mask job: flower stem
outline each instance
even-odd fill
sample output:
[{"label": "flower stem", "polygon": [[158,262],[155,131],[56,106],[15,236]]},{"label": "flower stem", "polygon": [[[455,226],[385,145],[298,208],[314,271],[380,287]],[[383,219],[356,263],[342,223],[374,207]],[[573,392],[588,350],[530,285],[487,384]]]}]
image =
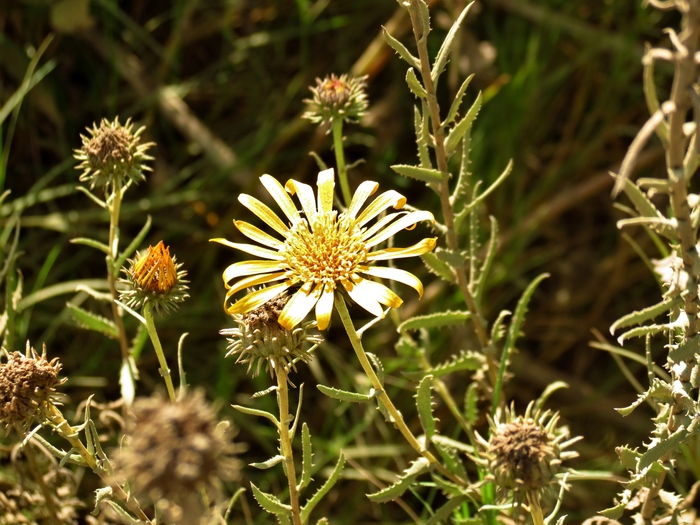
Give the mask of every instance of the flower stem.
[{"label": "flower stem", "polygon": [[278,386],[277,391],[277,397],[279,409],[279,422],[280,450],[285,459],[284,468],[287,478],[289,487],[290,503],[292,510],[292,522],[296,525],[302,525],[300,508],[292,443],[289,426],[290,419],[288,389],[287,372],[284,367],[279,367],[276,371],[277,382]]},{"label": "flower stem", "polygon": [[338,174],[344,201],[346,207],[350,207],[351,198],[351,194],[347,174],[343,145],[343,118],[334,118],[332,121],[332,131],[335,155]]},{"label": "flower stem", "polygon": [[176,398],[169,367],[168,367],[153,319],[151,304],[147,303],[143,309],[143,315],[146,321],[146,328],[155,350],[160,366],[159,372],[164,379],[168,393],[171,402],[175,402]]},{"label": "flower stem", "polygon": [[126,504],[127,508],[140,520],[148,524],[152,523],[142,510],[138,502],[127,494],[121,486],[111,480],[105,470],[99,466],[93,454],[89,452],[80,439],[77,430],[70,425],[59,410],[52,404],[50,404],[46,414],[48,419],[52,423],[59,434],[70,443],[73,448],[81,457],[92,471],[100,477],[110,487],[115,495]]},{"label": "flower stem", "polygon": [[536,492],[529,491],[527,494],[528,505],[533,522],[534,525],[545,525],[545,523],[541,507],[539,502],[539,498]]},{"label": "flower stem", "polygon": [[378,401],[390,416],[393,423],[401,433],[412,448],[431,463],[440,473],[451,481],[460,485],[466,485],[466,482],[446,469],[426,447],[422,446],[406,424],[401,414],[386,393],[364,350],[361,340],[355,329],[343,297],[337,297],[335,303],[336,308],[340,316],[353,348],[364,371],[378,395]]}]

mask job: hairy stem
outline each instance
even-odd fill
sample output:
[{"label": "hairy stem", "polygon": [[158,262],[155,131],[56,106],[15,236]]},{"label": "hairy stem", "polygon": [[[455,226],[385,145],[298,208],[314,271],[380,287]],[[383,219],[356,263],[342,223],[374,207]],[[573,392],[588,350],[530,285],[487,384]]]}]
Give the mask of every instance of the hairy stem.
[{"label": "hairy stem", "polygon": [[279,409],[279,422],[280,450],[285,459],[284,468],[287,478],[289,487],[290,503],[292,510],[292,520],[295,525],[302,525],[298,491],[292,443],[289,426],[289,422],[291,418],[289,411],[288,387],[287,372],[284,367],[280,367],[276,370],[277,382],[278,386],[277,391],[277,397]]},{"label": "hairy stem", "polygon": [[350,207],[351,198],[351,194],[347,174],[343,145],[343,118],[334,118],[332,121],[332,132],[337,169],[343,197],[346,207]]},{"label": "hairy stem", "polygon": [[160,366],[159,372],[164,379],[168,393],[171,402],[175,402],[176,398],[173,384],[169,368],[166,360],[164,354],[154,322],[151,304],[147,303],[143,309],[143,315],[146,321],[146,328],[155,350]]}]

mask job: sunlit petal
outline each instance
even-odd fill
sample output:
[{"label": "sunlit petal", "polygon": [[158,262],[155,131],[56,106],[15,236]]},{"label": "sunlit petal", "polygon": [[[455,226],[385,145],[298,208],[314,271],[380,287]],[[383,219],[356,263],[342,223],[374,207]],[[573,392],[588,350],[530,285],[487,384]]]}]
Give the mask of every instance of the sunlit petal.
[{"label": "sunlit petal", "polygon": [[218,238],[210,240],[252,255],[267,259],[282,261],[286,258],[278,252],[247,243],[235,243],[222,238]]},{"label": "sunlit petal", "polygon": [[328,326],[330,322],[334,301],[334,293],[335,291],[333,287],[329,285],[325,285],[322,295],[316,304],[315,312],[319,331],[320,330],[325,330]]},{"label": "sunlit petal", "polygon": [[280,207],[292,224],[294,224],[300,215],[289,195],[279,181],[270,175],[265,174],[260,177],[261,182],[269,193]]},{"label": "sunlit petal", "polygon": [[334,179],[334,173],[332,168],[322,171],[318,175],[317,183],[318,191],[318,211],[321,213],[331,212],[333,208],[334,186],[335,186]]},{"label": "sunlit petal", "polygon": [[391,259],[402,258],[421,255],[430,251],[436,246],[437,238],[427,238],[409,247],[403,248],[390,248],[369,253],[366,258],[369,261],[387,260]]},{"label": "sunlit petal", "polygon": [[367,230],[362,234],[362,239],[365,240],[372,237],[378,232],[386,228],[388,224],[401,217],[405,216],[409,212],[403,211],[399,211],[401,212],[391,213],[386,215],[380,219]]},{"label": "sunlit petal", "polygon": [[225,269],[222,276],[225,284],[233,279],[245,276],[272,272],[281,270],[285,268],[285,264],[278,261],[241,261],[230,265]]},{"label": "sunlit petal", "polygon": [[277,232],[286,237],[289,233],[289,229],[269,207],[254,197],[246,194],[241,194],[238,198],[239,202],[242,204]]},{"label": "sunlit petal", "polygon": [[360,215],[357,219],[360,226],[362,226],[380,213],[389,207],[393,207],[395,209],[400,209],[406,204],[406,198],[394,190],[390,190],[383,193],[373,200],[370,204]]},{"label": "sunlit petal", "polygon": [[307,184],[301,183],[292,179],[291,179],[286,183],[285,188],[290,194],[294,195],[296,194],[306,215],[307,219],[312,218],[317,213],[316,202],[312,187]]},{"label": "sunlit petal", "polygon": [[383,310],[377,298],[368,287],[362,284],[372,282],[365,279],[360,279],[359,282],[354,283],[350,281],[343,282],[343,285],[347,291],[352,300],[369,312],[377,317],[383,318],[384,314]]},{"label": "sunlit petal", "polygon": [[434,218],[431,212],[427,211],[416,211],[408,214],[398,220],[386,228],[374,237],[367,240],[366,245],[368,248],[374,246],[382,242],[401,230],[414,225],[418,222],[426,220],[429,221],[434,221]]},{"label": "sunlit petal", "polygon": [[236,293],[243,289],[264,284],[282,279],[285,277],[286,272],[279,272],[261,275],[254,275],[241,279],[228,289],[226,296],[227,300]]},{"label": "sunlit petal", "polygon": [[278,323],[290,331],[305,318],[318,301],[321,294],[322,286],[319,285],[309,293],[307,286],[303,286],[291,297],[278,317]]},{"label": "sunlit petal", "polygon": [[271,248],[278,249],[283,248],[284,243],[266,233],[250,223],[238,220],[234,220],[233,222],[237,229],[244,235],[250,239],[260,243]]},{"label": "sunlit petal", "polygon": [[244,314],[264,304],[286,290],[292,285],[288,282],[284,282],[252,292],[239,300],[226,309],[229,314]]},{"label": "sunlit petal", "polygon": [[355,192],[353,196],[349,207],[346,213],[348,216],[355,218],[357,214],[366,201],[377,189],[379,185],[373,181],[363,181]]},{"label": "sunlit petal", "polygon": [[375,277],[397,281],[412,287],[419,293],[419,297],[422,298],[423,292],[423,286],[420,280],[413,274],[404,270],[388,267],[371,266],[367,267],[358,268],[358,272],[364,273],[369,275]]}]

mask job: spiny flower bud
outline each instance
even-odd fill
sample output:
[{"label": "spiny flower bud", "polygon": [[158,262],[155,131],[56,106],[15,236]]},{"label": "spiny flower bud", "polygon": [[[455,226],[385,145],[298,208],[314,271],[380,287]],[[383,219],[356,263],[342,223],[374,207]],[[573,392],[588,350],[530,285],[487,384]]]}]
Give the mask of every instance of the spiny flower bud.
[{"label": "spiny flower bud", "polygon": [[277,367],[293,367],[297,359],[307,363],[311,356],[311,349],[305,349],[306,344],[317,345],[323,340],[320,336],[307,333],[309,329],[316,326],[316,321],[304,322],[289,330],[279,324],[278,318],[289,298],[286,294],[282,294],[244,315],[236,314],[232,315],[237,327],[221,330],[220,333],[228,337],[228,352],[226,356],[238,355],[237,363],[248,363],[248,373],[253,369],[253,376],[257,376],[264,361],[266,369],[274,378]]},{"label": "spiny flower bud", "polygon": [[90,183],[90,188],[97,186],[106,186],[116,183],[119,187],[130,181],[136,183],[145,179],[143,172],[152,170],[144,162],[153,158],[145,153],[155,143],[151,142],[141,144],[141,135],[146,127],[141,127],[135,133],[130,118],[122,127],[117,116],[113,122],[103,119],[99,126],[93,123],[93,128],[87,128],[89,136],[81,135],[82,147],[75,151],[75,158],[81,162],[76,168],[84,171],[80,177],[81,181]]},{"label": "spiny flower bud", "polygon": [[202,391],[195,391],[173,403],[160,395],[139,399],[133,404],[133,416],[128,420],[126,446],[116,456],[116,471],[134,484],[135,490],[139,493],[149,495],[167,514],[169,520],[180,523],[197,523],[206,512],[198,496],[201,490],[218,492],[219,480],[234,480],[238,475],[238,462],[232,457],[235,450],[227,435],[225,424],[217,423],[215,412],[207,402]]},{"label": "spiny flower bud", "polygon": [[130,269],[121,269],[127,277],[119,280],[126,285],[126,289],[120,291],[120,300],[129,307],[133,309],[140,309],[148,303],[152,304],[156,311],[163,310],[167,312],[176,309],[179,303],[189,297],[186,277],[187,272],[179,269],[183,264],[177,263],[175,256],[171,257],[169,250],[161,240],[155,247],[150,246],[145,254],[136,253],[134,260],[129,260]]},{"label": "spiny flower bud", "polygon": [[66,381],[58,378],[61,367],[57,357],[49,362],[46,358],[46,346],[40,356],[27,342],[26,355],[19,352],[12,352],[7,355],[7,361],[0,364],[0,423],[22,429],[26,429],[34,419],[43,419],[47,407],[55,401],[55,388]]},{"label": "spiny flower bud", "polygon": [[313,99],[306,99],[307,109],[304,117],[314,123],[330,123],[335,119],[339,118],[349,122],[357,122],[364,114],[368,106],[367,96],[365,92],[367,76],[355,78],[344,74],[339,77],[333,74],[322,79],[316,78],[316,86],[308,88],[313,92]]}]

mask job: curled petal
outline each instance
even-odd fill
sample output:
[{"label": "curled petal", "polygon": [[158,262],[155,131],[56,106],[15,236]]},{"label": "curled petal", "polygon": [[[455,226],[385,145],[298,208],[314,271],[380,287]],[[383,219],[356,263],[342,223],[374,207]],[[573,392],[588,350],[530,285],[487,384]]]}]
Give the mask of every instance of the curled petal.
[{"label": "curled petal", "polygon": [[224,271],[222,276],[225,284],[236,278],[250,275],[266,273],[282,270],[286,267],[284,264],[278,261],[241,261],[228,266]]},{"label": "curled petal", "polygon": [[346,213],[351,217],[355,218],[357,214],[368,198],[375,193],[379,185],[373,181],[363,181],[355,192],[353,196],[349,207]]},{"label": "curled petal", "polygon": [[324,213],[331,212],[333,208],[334,186],[335,186],[334,179],[334,173],[332,168],[322,171],[318,175],[317,183],[318,191],[318,209],[319,213]]},{"label": "curled petal", "polygon": [[271,273],[269,274],[249,276],[241,279],[228,289],[226,296],[226,301],[237,292],[243,289],[264,284],[282,279],[285,277],[286,272],[282,271],[282,272]]},{"label": "curled petal", "polygon": [[292,195],[297,195],[308,220],[309,219],[317,214],[316,205],[316,200],[312,188],[307,184],[301,183],[292,179],[291,179],[285,184],[285,189]]},{"label": "curled petal", "polygon": [[290,331],[305,318],[318,301],[323,287],[319,285],[314,289],[309,291],[310,286],[303,286],[291,297],[278,317],[279,324]]},{"label": "curled petal", "polygon": [[374,315],[378,317],[384,317],[384,313],[380,303],[393,307],[397,307],[401,305],[403,301],[392,291],[382,284],[378,283],[360,277],[353,282],[350,281],[343,283],[350,296],[355,302]]},{"label": "curled petal", "polygon": [[404,216],[383,230],[375,236],[369,239],[365,243],[367,247],[372,247],[382,242],[401,230],[412,226],[421,221],[425,220],[434,221],[434,218],[431,212],[427,211],[415,211]]},{"label": "curled petal", "polygon": [[299,217],[299,213],[289,195],[281,184],[272,176],[266,174],[259,177],[268,192],[279,206],[291,222],[294,223]]},{"label": "curled petal", "polygon": [[289,229],[269,207],[257,199],[247,194],[241,194],[238,198],[239,202],[247,208],[262,220],[276,231],[285,237],[289,234]]},{"label": "curled petal", "polygon": [[281,261],[285,260],[285,257],[278,252],[257,246],[245,243],[235,243],[222,238],[218,238],[210,240],[244,252],[253,255],[266,259]]},{"label": "curled petal", "polygon": [[229,314],[243,314],[249,312],[258,307],[264,304],[286,290],[291,286],[291,282],[284,282],[255,291],[245,296],[230,306],[226,309]]},{"label": "curled petal", "polygon": [[407,214],[409,212],[402,211],[394,213],[391,213],[384,216],[380,219],[368,229],[362,233],[362,239],[365,240],[372,237],[385,228],[392,222],[397,219]]},{"label": "curled petal", "polygon": [[395,259],[421,255],[434,249],[438,238],[427,238],[409,247],[403,248],[389,248],[369,253],[366,257],[367,261],[373,261]]},{"label": "curled petal", "polygon": [[393,207],[395,209],[400,209],[406,204],[406,198],[394,190],[390,190],[378,196],[360,215],[357,219],[359,226],[362,226],[383,211],[389,207]]},{"label": "curled petal", "polygon": [[279,250],[284,246],[284,243],[266,233],[250,223],[238,220],[234,220],[233,223],[240,232],[248,238],[271,248]]},{"label": "curled petal", "polygon": [[420,280],[413,274],[404,270],[388,267],[371,266],[367,267],[361,267],[357,271],[375,277],[397,281],[412,287],[419,293],[419,297],[422,298],[423,292],[423,286]]}]

